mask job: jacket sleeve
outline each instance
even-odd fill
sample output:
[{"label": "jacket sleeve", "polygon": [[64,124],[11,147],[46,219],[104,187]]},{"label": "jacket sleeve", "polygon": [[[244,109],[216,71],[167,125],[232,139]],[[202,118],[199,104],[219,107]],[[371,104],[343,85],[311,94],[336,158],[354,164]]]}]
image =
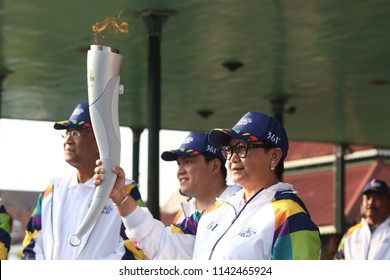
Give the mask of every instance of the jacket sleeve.
[{"label": "jacket sleeve", "polygon": [[321,249],[322,245],[318,228],[311,219],[310,215],[307,210],[303,202],[294,194],[288,192],[284,193],[276,193],[275,198],[272,203],[275,214],[275,228],[274,237],[272,245],[271,259],[278,260],[318,260],[320,257]]},{"label": "jacket sleeve", "polygon": [[336,253],[334,257],[335,260],[345,260],[344,247],[346,237],[345,234],[341,240]]},{"label": "jacket sleeve", "polygon": [[40,194],[37,201],[37,204],[31,215],[28,223],[26,228],[25,235],[22,245],[22,258],[26,260],[41,260],[45,259],[44,254],[42,248],[42,241],[40,233],[42,226],[41,221],[42,197],[47,193],[47,189],[46,191]]},{"label": "jacket sleeve", "polygon": [[195,241],[195,237],[197,226],[200,216],[192,216],[186,219],[180,224],[171,225],[167,227],[161,222],[153,218],[153,217],[147,208],[138,207],[133,213],[128,216],[123,218],[124,223],[126,226],[126,235],[132,240],[137,242],[139,247],[143,250],[148,257],[155,260],[160,259],[192,259],[193,252]]},{"label": "jacket sleeve", "polygon": [[363,226],[361,222],[350,227],[344,234],[341,240],[336,253],[334,259],[339,260],[345,260],[346,256],[345,255],[346,243],[348,243],[351,236],[354,232]]},{"label": "jacket sleeve", "polygon": [[6,210],[6,209],[3,204],[2,206],[1,204],[0,211],[0,260],[6,260],[8,257],[9,249],[10,251],[11,238],[10,234],[11,230],[11,221],[12,223],[11,217]]},{"label": "jacket sleeve", "polygon": [[[122,222],[120,234],[124,241],[125,253],[122,258],[122,260],[141,260],[146,259],[146,257],[143,251],[138,247],[137,243],[130,240],[127,236],[125,232],[126,229],[124,223]],[[132,198],[136,201],[138,206],[142,207],[143,205],[143,201],[140,194],[138,184],[137,185],[134,181],[132,182],[126,186],[127,191]]]}]

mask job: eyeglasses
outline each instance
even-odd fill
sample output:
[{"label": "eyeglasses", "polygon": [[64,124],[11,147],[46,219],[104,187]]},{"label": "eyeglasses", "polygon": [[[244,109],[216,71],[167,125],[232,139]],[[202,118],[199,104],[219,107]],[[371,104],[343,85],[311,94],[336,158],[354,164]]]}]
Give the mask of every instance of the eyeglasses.
[{"label": "eyeglasses", "polygon": [[269,144],[265,143],[255,144],[243,142],[238,142],[236,145],[232,146],[223,146],[221,147],[221,151],[226,160],[230,160],[234,152],[241,158],[245,158],[248,152],[248,149],[253,148],[272,148]]},{"label": "eyeglasses", "polygon": [[61,135],[63,139],[67,139],[70,135],[73,139],[75,139],[79,138],[82,134],[86,134],[90,132],[89,131],[81,132],[77,130],[74,130],[70,131],[66,131],[65,134]]}]

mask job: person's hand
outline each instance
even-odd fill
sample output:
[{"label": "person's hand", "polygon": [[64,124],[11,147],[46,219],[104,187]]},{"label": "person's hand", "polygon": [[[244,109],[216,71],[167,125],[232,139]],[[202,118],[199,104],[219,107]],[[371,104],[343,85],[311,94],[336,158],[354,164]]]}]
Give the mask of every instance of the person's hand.
[{"label": "person's hand", "polygon": [[[125,173],[123,169],[119,166],[115,166],[112,171],[117,174],[117,178],[114,185],[112,190],[109,196],[117,208],[118,213],[123,217],[128,215],[136,209],[137,205],[135,201],[127,192],[125,186]],[[102,161],[98,159],[96,162],[97,167],[95,168],[94,181],[94,186],[97,187],[103,183],[105,170],[102,166]]]},{"label": "person's hand", "polygon": [[[118,204],[128,195],[125,188],[125,175],[124,171],[121,167],[117,166],[115,166],[112,171],[116,174],[117,174],[117,178],[114,185],[112,190],[109,196],[112,200],[114,204]],[[94,182],[94,186],[97,187],[103,183],[105,170],[102,166],[102,162],[99,158],[96,162],[97,167],[95,169]]]}]

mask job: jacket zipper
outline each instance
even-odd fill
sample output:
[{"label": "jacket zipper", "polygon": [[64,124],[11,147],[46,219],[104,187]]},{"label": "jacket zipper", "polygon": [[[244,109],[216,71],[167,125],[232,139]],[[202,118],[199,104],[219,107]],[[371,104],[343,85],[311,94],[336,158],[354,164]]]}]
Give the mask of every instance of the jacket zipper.
[{"label": "jacket zipper", "polygon": [[[213,246],[209,256],[209,260],[211,260],[213,254],[215,249],[219,242],[225,235],[230,229],[241,214],[245,209],[248,204],[265,188],[262,188],[246,202],[244,206],[235,217],[232,221],[228,228],[226,230],[218,239]],[[235,208],[232,204],[228,203],[227,204],[234,208],[235,214],[236,212]]]}]

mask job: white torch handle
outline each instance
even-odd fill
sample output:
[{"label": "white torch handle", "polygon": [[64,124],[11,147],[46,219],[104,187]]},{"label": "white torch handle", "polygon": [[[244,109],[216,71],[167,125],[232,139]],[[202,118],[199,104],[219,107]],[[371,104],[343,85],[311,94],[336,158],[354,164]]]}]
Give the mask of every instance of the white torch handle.
[{"label": "white torch handle", "polygon": [[88,93],[89,107],[92,125],[102,162],[102,166],[105,170],[105,178],[101,185],[97,187],[92,201],[87,213],[77,231],[69,237],[69,243],[73,246],[77,246],[81,244],[81,239],[96,222],[103,209],[115,182],[116,178],[116,174],[112,172],[112,168],[120,164],[120,151],[121,147],[120,138],[120,131],[118,109],[119,94],[123,92],[123,88],[120,84],[120,71],[123,58],[119,53],[112,52],[112,48],[96,45],[92,45],[87,57]]}]

